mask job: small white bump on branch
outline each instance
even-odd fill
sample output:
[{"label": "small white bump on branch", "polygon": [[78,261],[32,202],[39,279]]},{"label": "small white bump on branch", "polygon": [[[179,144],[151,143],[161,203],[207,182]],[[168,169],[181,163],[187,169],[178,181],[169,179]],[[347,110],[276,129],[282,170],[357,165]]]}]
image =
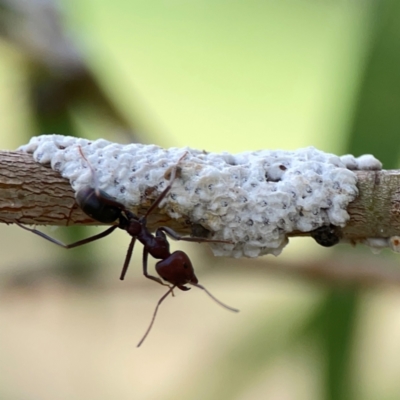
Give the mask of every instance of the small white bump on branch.
[{"label": "small white bump on branch", "polygon": [[154,198],[161,193],[168,180],[168,172],[179,162],[180,172],[169,194],[160,205],[161,210],[172,218],[184,218],[212,233],[212,239],[231,241],[235,244],[210,244],[215,255],[256,257],[265,254],[279,255],[293,232],[312,232],[322,228],[322,236],[326,227],[344,227],[350,218],[346,208],[358,195],[357,177],[353,170],[381,170],[382,164],[370,154],[356,158],[350,155],[340,157],[320,151],[312,147],[292,151],[264,150],[233,155],[226,153],[212,153],[186,148],[176,148],[164,149],[154,145],[133,144],[123,145],[100,139],[95,141],[59,135],[43,135],[33,138],[18,150],[33,154],[35,161],[49,165],[70,181],[75,192],[92,183],[92,174],[79,150],[81,149],[96,172],[99,188],[136,213],[141,200],[150,194]]}]

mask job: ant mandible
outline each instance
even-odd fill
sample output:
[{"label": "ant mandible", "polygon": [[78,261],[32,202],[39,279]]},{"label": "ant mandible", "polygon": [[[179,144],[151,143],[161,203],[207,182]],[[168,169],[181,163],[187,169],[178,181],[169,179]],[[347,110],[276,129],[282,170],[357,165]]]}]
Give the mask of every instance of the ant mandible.
[{"label": "ant mandible", "polygon": [[[169,179],[169,183],[149,208],[144,216],[138,217],[126,208],[123,204],[116,201],[104,191],[98,188],[96,173],[84,154],[80,146],[78,146],[79,152],[91,170],[94,181],[94,188],[90,186],[83,187],[76,194],[76,201],[79,206],[88,216],[102,223],[111,223],[118,220],[117,224],[96,235],[67,245],[35,229],[32,229],[17,223],[20,227],[64,248],[71,249],[89,243],[107,236],[117,228],[125,230],[132,238],[127,251],[121,274],[119,279],[124,280],[131,259],[136,239],[143,243],[143,259],[142,263],[144,276],[158,283],[169,287],[168,291],[159,299],[150,324],[145,334],[139,343],[138,347],[142,344],[150,331],[154,322],[159,306],[168,295],[172,293],[175,287],[185,291],[191,289],[184,285],[189,284],[205,291],[212,299],[225,308],[234,312],[238,312],[238,310],[228,306],[217,299],[203,286],[199,284],[191,262],[187,254],[181,251],[170,252],[167,235],[173,239],[194,242],[233,243],[229,241],[192,237],[182,237],[169,227],[164,226],[158,227],[154,235],[147,229],[147,217],[151,214],[170,191],[174,181],[181,170],[179,164],[187,153],[183,155],[172,169],[169,177],[165,173],[165,177]],[[161,278],[148,274],[148,254],[157,259],[161,260],[156,263],[155,270]],[[171,284],[171,286],[163,282],[163,280]]]}]

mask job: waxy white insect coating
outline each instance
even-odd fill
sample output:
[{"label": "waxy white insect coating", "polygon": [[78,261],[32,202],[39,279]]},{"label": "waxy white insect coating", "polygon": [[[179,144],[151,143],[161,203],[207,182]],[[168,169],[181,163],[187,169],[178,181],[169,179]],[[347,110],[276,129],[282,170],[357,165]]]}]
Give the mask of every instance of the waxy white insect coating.
[{"label": "waxy white insect coating", "polygon": [[348,155],[340,157],[317,150],[312,147],[291,151],[263,150],[232,155],[228,153],[212,153],[186,148],[176,148],[164,149],[154,145],[133,144],[123,145],[100,139],[95,141],[58,135],[42,135],[31,139],[29,143],[18,149],[32,154],[37,163],[49,164],[64,177],[68,178],[75,192],[87,185],[94,186],[93,173],[79,151],[79,147],[94,169],[98,186],[128,208],[135,210],[148,189],[155,190],[157,196],[169,182],[165,177],[166,172],[179,163],[181,171],[169,194],[160,206],[171,218],[187,218],[194,224],[199,224],[213,233],[212,238],[231,241],[235,244],[211,244],[215,255],[256,257],[265,254],[278,255],[288,242],[288,234],[295,231],[307,232],[326,225],[344,226],[349,218],[346,208],[358,195],[356,175],[351,170],[361,169],[378,170],[382,167],[380,162],[370,155],[357,158]]}]

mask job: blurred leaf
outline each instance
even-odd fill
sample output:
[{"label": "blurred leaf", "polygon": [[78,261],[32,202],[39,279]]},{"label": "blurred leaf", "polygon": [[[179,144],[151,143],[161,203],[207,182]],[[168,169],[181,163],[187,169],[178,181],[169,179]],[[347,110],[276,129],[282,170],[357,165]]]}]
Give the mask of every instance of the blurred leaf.
[{"label": "blurred leaf", "polygon": [[383,162],[386,169],[394,168],[398,165],[400,121],[400,114],[399,110],[400,100],[400,2],[396,0],[383,0],[375,2],[374,22],[374,33],[370,52],[366,60],[365,71],[360,90],[347,150],[352,153],[357,154],[372,153]]},{"label": "blurred leaf", "polygon": [[[302,304],[302,300],[288,306],[280,305],[279,309],[272,312],[268,311],[268,317],[265,316],[265,310],[270,308],[270,303],[260,306],[252,320],[252,324],[238,334],[233,334],[222,343],[223,347],[218,349],[220,355],[201,372],[197,374],[196,382],[191,385],[186,393],[179,390],[179,398],[195,400],[208,399],[228,400],[244,398],[243,394],[262,377],[269,368],[273,368],[274,363],[278,358],[295,350],[299,344],[299,339],[308,322],[306,307]],[[177,399],[178,391],[171,398]]]},{"label": "blurred leaf", "polygon": [[[349,137],[347,151],[352,154],[360,154],[371,153],[381,160],[387,168],[393,168],[397,165],[398,153],[398,143],[400,120],[399,106],[400,102],[400,2],[393,0],[374,2],[374,29],[369,53],[366,59],[364,75],[360,89],[353,120],[353,127]],[[334,289],[328,293],[322,305],[321,312],[316,317],[316,331],[320,332],[320,338],[326,358],[325,374],[326,384],[326,399],[335,400],[352,399],[356,389],[356,381],[351,374],[350,366],[356,326],[361,298],[361,294],[358,288]]]},{"label": "blurred leaf", "polygon": [[358,313],[359,297],[358,290],[352,287],[344,287],[340,288],[332,288],[325,296],[319,308],[309,321],[309,324],[302,334],[304,339],[312,337],[316,340],[323,356],[324,370],[324,398],[328,400],[349,400],[353,398],[353,389],[352,372],[350,367],[350,363],[354,341],[354,335]]}]

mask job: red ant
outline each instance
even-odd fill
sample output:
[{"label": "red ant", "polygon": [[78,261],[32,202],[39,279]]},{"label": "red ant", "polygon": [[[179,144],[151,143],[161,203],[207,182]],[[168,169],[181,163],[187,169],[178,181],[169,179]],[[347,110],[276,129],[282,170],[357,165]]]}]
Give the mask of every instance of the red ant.
[{"label": "red ant", "polygon": [[[49,241],[67,249],[74,248],[94,241],[109,235],[117,228],[124,230],[132,237],[121,272],[120,279],[124,279],[130,262],[136,239],[143,243],[143,273],[145,277],[161,284],[169,287],[168,291],[159,299],[150,324],[145,334],[137,346],[141,345],[149,333],[153,325],[159,306],[168,295],[172,294],[175,287],[185,291],[191,289],[185,284],[189,284],[203,290],[216,302],[230,311],[238,312],[238,310],[226,305],[214,297],[206,288],[199,284],[191,262],[187,254],[181,250],[170,253],[167,235],[174,239],[195,242],[226,243],[233,243],[228,241],[208,239],[195,237],[182,237],[169,227],[164,226],[158,227],[154,235],[147,229],[147,217],[151,214],[170,191],[173,183],[181,169],[178,164],[188,153],[184,154],[170,172],[164,175],[170,182],[149,208],[144,216],[138,217],[102,190],[98,189],[95,171],[83,153],[81,147],[78,147],[80,153],[90,168],[95,181],[94,184],[95,188],[88,186],[81,189],[76,193],[76,202],[87,215],[96,220],[103,223],[119,222],[117,224],[94,236],[67,245],[35,229],[29,228],[17,223],[22,228],[36,234]],[[149,274],[147,268],[149,254],[156,259],[161,260],[156,263],[155,269],[162,279]],[[171,286],[163,282],[163,280],[171,284]]]}]

